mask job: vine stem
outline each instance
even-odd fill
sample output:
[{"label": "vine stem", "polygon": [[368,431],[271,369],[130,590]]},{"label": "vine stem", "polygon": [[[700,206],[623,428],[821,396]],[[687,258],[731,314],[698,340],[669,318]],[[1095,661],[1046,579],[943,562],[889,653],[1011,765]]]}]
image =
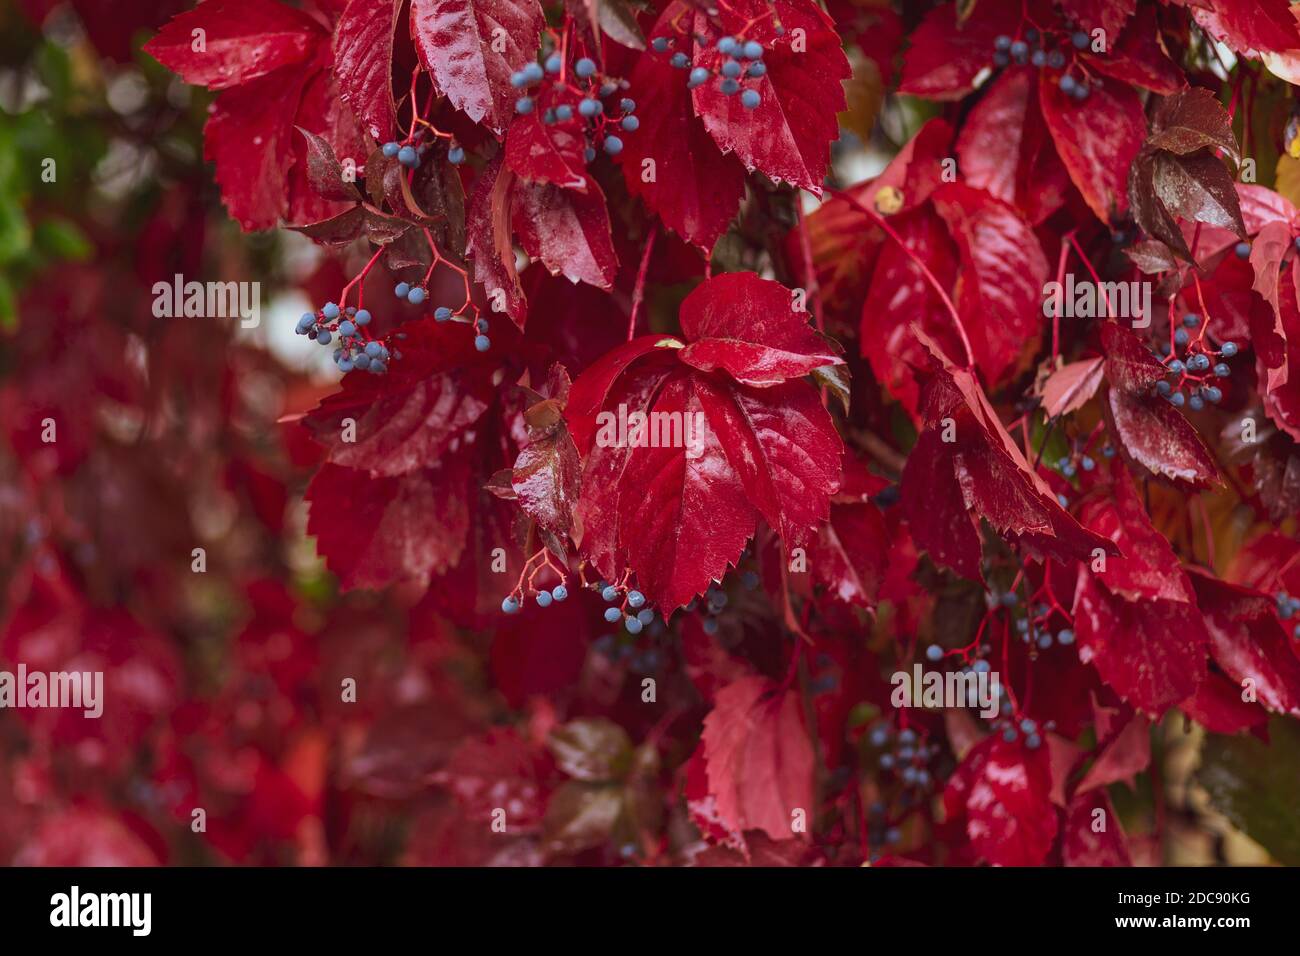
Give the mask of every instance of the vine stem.
[{"label": "vine stem", "polygon": [[896,243],[918,268],[927,281],[940,298],[952,319],[961,340],[966,358],[966,370],[973,368],[974,362],[973,352],[968,335],[960,316],[946,291],[926,265],[902,239],[880,214],[866,206],[846,192],[831,188],[827,188],[833,195],[845,201],[852,208],[868,217],[877,225]]},{"label": "vine stem", "polygon": [[651,225],[641,260],[634,289],[627,333],[627,341],[634,339],[637,316],[644,297],[644,289],[651,255],[657,235],[658,226],[657,222]]}]

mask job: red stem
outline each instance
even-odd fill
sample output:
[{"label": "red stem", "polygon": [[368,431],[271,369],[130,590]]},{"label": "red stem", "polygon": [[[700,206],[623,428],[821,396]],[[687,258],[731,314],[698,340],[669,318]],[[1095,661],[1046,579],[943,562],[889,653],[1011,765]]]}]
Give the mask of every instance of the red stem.
[{"label": "red stem", "polygon": [[642,256],[634,289],[627,333],[627,341],[634,339],[637,316],[644,296],[644,289],[651,255],[657,234],[657,222],[652,224]]}]

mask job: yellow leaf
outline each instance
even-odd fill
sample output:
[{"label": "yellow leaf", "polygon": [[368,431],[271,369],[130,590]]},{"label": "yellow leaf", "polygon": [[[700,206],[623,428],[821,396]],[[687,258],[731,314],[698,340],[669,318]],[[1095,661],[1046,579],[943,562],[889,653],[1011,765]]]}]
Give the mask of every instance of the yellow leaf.
[{"label": "yellow leaf", "polygon": [[1286,198],[1294,204],[1300,206],[1300,160],[1285,154],[1279,157],[1274,185],[1275,191]]},{"label": "yellow leaf", "polygon": [[865,144],[869,140],[883,102],[884,92],[882,79],[876,63],[855,49],[850,49],[850,58],[853,68],[853,76],[844,82],[847,104],[847,108],[838,115],[839,126],[852,132]]}]

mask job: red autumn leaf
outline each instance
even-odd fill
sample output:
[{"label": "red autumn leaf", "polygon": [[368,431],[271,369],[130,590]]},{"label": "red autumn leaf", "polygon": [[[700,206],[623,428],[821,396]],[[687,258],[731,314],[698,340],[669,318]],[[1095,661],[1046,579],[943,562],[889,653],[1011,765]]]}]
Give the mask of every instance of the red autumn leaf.
[{"label": "red autumn leaf", "polygon": [[1191,577],[1201,606],[1204,610],[1211,655],[1219,666],[1240,688],[1248,681],[1257,701],[1268,711],[1300,717],[1300,657],[1296,649],[1297,643],[1279,621],[1272,596],[1221,581],[1203,572],[1196,572]]},{"label": "red autumn leaf", "polygon": [[[625,137],[625,148],[618,156],[629,189],[682,238],[709,253],[736,213],[744,193],[745,169],[735,156],[722,154],[693,110],[691,95],[679,70],[671,67],[667,56],[648,53],[639,57],[630,77],[629,96],[636,101],[640,126],[635,136]],[[653,39],[675,39],[679,36],[673,28],[674,17],[686,9],[676,3],[663,11],[652,32]]]},{"label": "red autumn leaf", "polygon": [[812,775],[814,762],[812,747],[803,719],[799,695],[776,687],[764,677],[745,677],[717,692],[714,709],[705,719],[701,743],[709,793],[713,797],[717,818],[722,827],[737,831],[756,829],[779,841],[799,836],[792,826],[801,810],[805,819],[812,817],[814,796]]},{"label": "red autumn leaf", "polygon": [[1042,388],[1042,405],[1044,413],[1050,418],[1066,415],[1081,408],[1093,397],[1103,381],[1104,365],[1102,357],[1094,357],[1063,365],[1049,376]]},{"label": "red autumn leaf", "polygon": [[1102,324],[1102,340],[1106,358],[1106,372],[1109,383],[1108,410],[1114,432],[1127,456],[1153,473],[1198,487],[1209,487],[1219,482],[1217,465],[1194,428],[1181,413],[1168,402],[1154,394],[1152,386],[1167,376],[1164,367],[1133,333],[1112,322]]},{"label": "red autumn leaf", "polygon": [[1062,561],[1090,558],[1095,548],[1117,554],[1114,544],[1086,529],[1062,509],[1047,485],[1034,471],[1004,429],[977,382],[969,372],[955,367],[929,343],[938,363],[925,390],[923,409],[926,426],[907,460],[901,483],[903,507],[917,545],[929,551],[934,559],[973,579],[981,579],[978,521],[984,519],[1007,540],[1025,547],[1032,554],[1045,554]]},{"label": "red autumn leaf", "polygon": [[1090,96],[1080,103],[1063,92],[1044,70],[1040,75],[1039,99],[1045,121],[1070,177],[1095,215],[1105,223],[1113,216],[1123,216],[1128,210],[1128,173],[1146,138],[1146,120],[1139,97],[1129,86],[1100,77],[1090,85]]},{"label": "red autumn leaf", "polygon": [[1033,349],[1042,320],[1042,290],[1048,276],[1048,264],[1032,228],[1013,209],[983,191],[960,184],[948,184],[933,193],[934,208],[947,224],[960,253],[960,271],[955,297],[956,307],[970,336],[975,362],[994,386],[1019,368],[1026,350]]},{"label": "red autumn leaf", "polygon": [[1096,29],[1101,29],[1105,31],[1108,46],[1113,42],[1137,7],[1137,0],[1061,0],[1060,4],[1062,11],[1070,21],[1090,32]]},{"label": "red autumn leaf", "polygon": [[283,67],[303,63],[314,56],[324,34],[321,25],[304,13],[282,3],[263,0],[207,0],[206,5],[173,17],[143,48],[188,83],[219,90],[247,83]]},{"label": "red autumn leaf", "polygon": [[829,520],[820,526],[816,538],[809,548],[808,563],[814,580],[833,600],[860,607],[873,608],[891,560],[892,538],[890,528],[878,507],[869,501],[869,494],[884,486],[884,482],[857,466],[846,465],[840,491],[832,500]]},{"label": "red autumn leaf", "polygon": [[474,183],[466,210],[466,252],[473,261],[475,279],[482,284],[488,295],[522,330],[525,321],[526,302],[516,267],[511,228],[512,196],[515,177],[499,153],[479,174]]},{"label": "red autumn leaf", "polygon": [[1153,717],[1192,696],[1205,678],[1209,639],[1201,613],[1194,603],[1154,600],[1129,601],[1106,590],[1104,576],[1081,572],[1073,610],[1081,660],[1094,665],[1102,679],[1132,706]]},{"label": "red autumn leaf", "polygon": [[1168,540],[1153,527],[1135,485],[1126,468],[1117,462],[1111,469],[1112,481],[1110,498],[1097,496],[1085,504],[1080,517],[1090,529],[1113,540],[1121,551],[1121,555],[1108,560],[1101,578],[1109,592],[1130,601],[1157,600],[1191,603],[1195,600],[1190,581]]},{"label": "red autumn leaf", "polygon": [[450,792],[462,807],[467,820],[490,826],[497,808],[507,808],[512,827],[526,833],[537,831],[544,815],[549,792],[554,786],[554,766],[545,750],[524,739],[512,728],[489,730],[485,735],[464,740],[457,748],[446,765],[434,775],[433,782]]},{"label": "red autumn leaf", "polygon": [[717,73],[727,56],[716,47],[720,37],[740,35],[763,44],[766,73],[756,81],[744,80],[742,88],[757,90],[761,98],[756,108],[745,108],[739,95],[723,93],[715,81],[696,86],[691,95],[695,111],[723,153],[734,153],[747,169],[760,171],[774,182],[786,182],[820,195],[826,171],[829,144],[838,136],[837,112],[845,107],[842,83],[852,73],[831,19],[811,0],[774,0],[770,7],[759,0],[740,0],[710,15],[697,11],[694,18],[695,48],[693,64]]},{"label": "red autumn leaf", "polygon": [[512,187],[511,222],[522,246],[529,255],[541,259],[552,275],[562,274],[572,281],[580,281],[604,289],[610,288],[618,271],[618,261],[611,238],[609,217],[603,193],[593,181],[584,194],[549,184],[528,183],[516,179]]},{"label": "red autumn leaf", "polygon": [[1181,711],[1211,732],[1223,734],[1235,734],[1264,727],[1269,719],[1268,712],[1257,703],[1248,703],[1242,700],[1242,687],[1217,671],[1212,670],[1198,688],[1196,694],[1179,705]]},{"label": "red autumn leaf", "polygon": [[1170,59],[1162,44],[1154,5],[1141,5],[1106,53],[1089,57],[1087,62],[1093,67],[1111,78],[1165,95],[1172,94],[1183,88],[1186,82],[1180,69]]},{"label": "red autumn leaf", "polygon": [[396,125],[391,79],[395,30],[402,6],[399,0],[350,0],[335,28],[334,43],[335,71],[342,99],[347,102],[377,142],[386,142],[394,136]]},{"label": "red autumn leaf", "polygon": [[1125,782],[1131,786],[1136,775],[1148,768],[1151,759],[1150,744],[1150,722],[1140,715],[1132,714],[1119,730],[1111,735],[1099,749],[1096,758],[1076,788],[1077,795],[1118,782]]},{"label": "red autumn leaf", "polygon": [[991,735],[971,749],[949,782],[944,794],[945,811],[950,820],[963,821],[973,850],[982,859],[999,866],[1036,866],[1044,863],[1055,839],[1058,825],[1057,812],[1050,799],[1051,781],[1048,750],[1042,747],[1031,751],[1019,743],[1007,743],[998,735]]},{"label": "red autumn leaf", "polygon": [[1062,862],[1067,866],[1102,867],[1129,867],[1133,865],[1126,838],[1118,816],[1106,792],[1100,789],[1087,793],[1081,793],[1072,800],[1062,824],[1062,841],[1061,846]]},{"label": "red autumn leaf", "polygon": [[1300,47],[1300,30],[1287,0],[1210,0],[1204,5],[1190,6],[1198,22],[1214,36],[1226,43],[1238,53],[1247,54],[1263,51],[1289,51]]},{"label": "red autumn leaf", "polygon": [[545,21],[537,0],[411,0],[410,30],[420,61],[448,100],[475,122],[481,122],[498,134],[504,132],[512,117],[518,92],[510,84],[511,75],[536,59],[539,35]]},{"label": "red autumn leaf", "polygon": [[992,65],[995,38],[1021,19],[1022,6],[1014,0],[985,0],[967,22],[958,21],[958,5],[946,3],[932,8],[912,35],[912,41],[905,56],[899,89],[901,93],[941,100],[959,99],[971,90],[979,73]]},{"label": "red autumn leaf", "polygon": [[[566,90],[553,96],[543,87],[531,112],[516,115],[508,130],[505,147],[505,163],[521,179],[533,183],[548,184],[580,192],[586,192],[588,179],[584,154],[586,143],[584,133],[585,121],[577,112],[578,99]],[[543,118],[548,111],[561,104],[568,104],[575,111],[568,120],[553,119],[545,123]]]},{"label": "red autumn leaf", "polygon": [[781,284],[745,272],[722,275],[703,285],[683,302],[680,313],[681,328],[690,343],[680,354],[681,361],[704,372],[720,369],[742,384],[763,387],[806,375],[821,367],[844,364],[828,340],[816,332],[806,323],[806,312],[798,309],[800,302]]},{"label": "red autumn leaf", "polygon": [[512,486],[522,509],[543,528],[551,533],[568,535],[572,528],[574,507],[579,497],[581,466],[577,450],[567,428],[561,419],[547,434],[540,434],[522,450],[513,467]]}]

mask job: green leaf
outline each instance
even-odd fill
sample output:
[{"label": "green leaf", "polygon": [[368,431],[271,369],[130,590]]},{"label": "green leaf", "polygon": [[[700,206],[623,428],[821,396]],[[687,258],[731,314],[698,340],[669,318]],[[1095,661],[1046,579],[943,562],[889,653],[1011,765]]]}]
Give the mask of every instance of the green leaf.
[{"label": "green leaf", "polygon": [[71,221],[51,217],[37,224],[35,231],[35,240],[37,248],[48,255],[64,260],[83,261],[89,258],[93,251],[93,245],[83,231]]},{"label": "green leaf", "polygon": [[1208,735],[1202,749],[1198,779],[1208,792],[1214,805],[1237,827],[1266,849],[1279,863],[1292,866],[1300,865],[1300,818],[1296,812],[1297,793],[1300,782],[1300,721],[1275,716],[1269,723],[1270,744],[1266,745],[1254,736]]},{"label": "green leaf", "polygon": [[0,275],[0,331],[8,333],[13,332],[18,327],[18,320],[16,303],[12,287],[9,282],[4,276]]},{"label": "green leaf", "polygon": [[548,746],[561,769],[572,778],[590,782],[604,782],[622,779],[626,775],[632,760],[632,743],[624,729],[606,718],[585,718],[574,720],[553,730],[548,741]]}]

